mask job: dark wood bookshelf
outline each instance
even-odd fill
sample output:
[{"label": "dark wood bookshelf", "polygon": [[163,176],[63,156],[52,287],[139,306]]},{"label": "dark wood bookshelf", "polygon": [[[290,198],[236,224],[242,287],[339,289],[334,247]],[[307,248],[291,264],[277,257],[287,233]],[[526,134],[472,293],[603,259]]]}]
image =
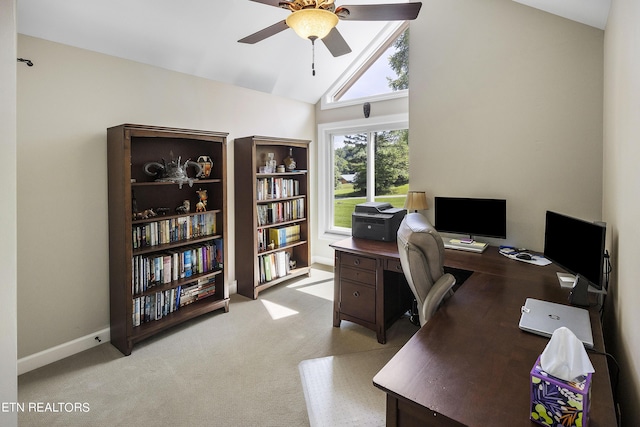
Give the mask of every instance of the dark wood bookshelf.
[{"label": "dark wood bookshelf", "polygon": [[[309,191],[311,187],[308,174],[310,141],[306,140],[259,136],[251,136],[234,139],[235,199],[235,241],[237,293],[256,300],[261,291],[284,282],[310,273],[310,256]],[[298,218],[258,225],[258,206],[275,202],[298,201],[303,207],[305,213]],[[270,228],[300,225],[299,240],[290,242],[283,246],[272,249],[260,250],[258,240],[258,231],[268,232]],[[299,193],[292,196],[258,199],[258,179],[292,179],[298,182]],[[283,275],[267,281],[261,277],[261,257],[279,254],[286,251],[288,259],[295,260],[296,266]],[[283,172],[261,172],[260,167],[265,166],[268,153],[273,153],[277,165],[281,165],[290,152],[296,163],[295,170]]]},{"label": "dark wood bookshelf", "polygon": [[[135,344],[166,329],[198,316],[220,309],[229,311],[228,273],[224,266],[224,260],[228,255],[226,168],[227,133],[130,124],[125,124],[107,129],[109,205],[110,301],[111,343],[125,355],[129,355]],[[213,268],[208,271],[165,283],[158,283],[145,289],[134,290],[134,257],[159,255],[172,251],[215,244],[221,245],[223,259],[222,266]],[[134,247],[133,230],[137,227],[156,222],[194,216],[202,213],[214,216],[215,232],[209,234],[152,246]],[[215,278],[215,293],[163,314],[160,319],[134,324],[134,303],[136,299],[145,298],[160,293],[179,293],[179,287]],[[180,158],[182,163],[188,160],[197,162],[199,156],[207,156],[214,162],[209,178],[195,178],[195,170],[187,168],[188,177],[194,178],[192,186],[185,182],[181,188],[177,183],[155,181],[156,177],[147,175],[144,171],[144,165],[149,162],[169,162]],[[134,219],[134,195],[138,213],[148,209],[167,208],[168,213],[143,219]],[[207,190],[208,199],[205,212],[196,212],[196,204],[199,199],[196,190]],[[190,200],[191,208],[188,213],[177,213],[176,208],[183,204],[184,200]]]}]

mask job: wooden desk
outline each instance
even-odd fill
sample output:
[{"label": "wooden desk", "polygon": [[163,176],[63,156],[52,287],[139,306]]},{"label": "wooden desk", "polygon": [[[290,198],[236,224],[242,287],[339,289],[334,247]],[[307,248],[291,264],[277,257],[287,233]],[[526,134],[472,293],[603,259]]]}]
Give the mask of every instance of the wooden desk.
[{"label": "wooden desk", "polygon": [[[431,320],[414,335],[373,379],[373,384],[387,393],[387,426],[485,426],[489,425],[520,426],[535,426],[529,419],[530,406],[529,373],[539,354],[545,349],[548,339],[521,331],[518,327],[521,307],[527,297],[562,303],[566,303],[569,291],[559,286],[555,273],[561,269],[554,265],[541,267],[508,259],[498,253],[497,248],[492,247],[482,254],[478,254],[447,250],[445,265],[476,271],[456,293],[443,304]],[[600,354],[588,353],[596,372],[592,381],[592,404],[589,416],[589,427],[609,427],[617,425],[606,357]],[[602,331],[596,308],[590,311],[595,350],[604,351]]]},{"label": "wooden desk", "polygon": [[[414,298],[406,282],[400,261],[396,242],[385,242],[349,237],[331,245],[335,250],[335,263],[334,308],[333,325],[338,328],[343,320],[357,323],[376,332],[378,342],[386,344],[386,331],[391,324],[410,309]],[[445,265],[450,267],[511,277],[521,277],[531,273],[529,264],[511,261],[499,254],[497,248],[493,247],[481,254],[461,251],[447,250]],[[543,270],[557,282],[556,269]],[[540,275],[541,270],[535,272]]]},{"label": "wooden desk", "polygon": [[348,238],[330,245],[335,249],[334,310],[333,325],[338,328],[343,320],[357,323],[376,332],[378,342],[386,344],[386,329],[396,320],[410,309],[414,298],[406,282],[401,266],[396,242],[384,242],[354,238]]}]

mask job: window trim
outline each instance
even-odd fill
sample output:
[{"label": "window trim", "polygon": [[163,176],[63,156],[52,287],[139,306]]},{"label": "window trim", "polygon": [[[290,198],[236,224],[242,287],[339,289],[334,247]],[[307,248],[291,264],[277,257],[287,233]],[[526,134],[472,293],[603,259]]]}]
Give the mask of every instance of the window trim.
[{"label": "window trim", "polygon": [[323,239],[333,239],[351,235],[351,228],[333,226],[334,202],[334,169],[332,136],[338,134],[342,135],[348,134],[405,129],[409,129],[409,117],[408,112],[390,115],[373,117],[366,119],[357,119],[340,122],[327,123],[318,125],[318,139],[319,143],[318,158],[318,238]]}]

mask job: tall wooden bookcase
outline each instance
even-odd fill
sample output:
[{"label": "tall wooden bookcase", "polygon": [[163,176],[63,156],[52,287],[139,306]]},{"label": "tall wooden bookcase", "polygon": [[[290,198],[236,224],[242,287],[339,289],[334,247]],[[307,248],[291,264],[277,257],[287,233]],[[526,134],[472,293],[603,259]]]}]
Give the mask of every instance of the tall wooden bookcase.
[{"label": "tall wooden bookcase", "polygon": [[[255,299],[261,291],[295,277],[309,274],[310,270],[309,179],[308,170],[310,141],[259,136],[234,139],[235,197],[235,253],[237,288],[239,294]],[[267,163],[269,153],[272,153],[277,165],[282,165],[284,160],[291,153],[296,163],[295,169],[282,172],[260,171]]]},{"label": "tall wooden bookcase", "polygon": [[[107,129],[109,212],[110,297],[110,327],[111,343],[125,355],[130,355],[134,344],[172,326],[217,309],[229,310],[228,276],[223,262],[227,255],[226,133],[128,124]],[[160,175],[151,176],[144,171],[146,163],[157,162],[162,165],[183,164],[188,160],[197,161],[200,156],[208,156],[213,163],[211,173],[208,178],[201,177],[193,181],[193,186],[157,180]],[[200,199],[197,190],[207,190],[208,197],[204,212],[196,212],[196,204]],[[195,178],[197,168],[192,165],[185,169],[189,178]],[[189,200],[190,211],[177,209]],[[157,165],[148,172],[159,172]]]}]

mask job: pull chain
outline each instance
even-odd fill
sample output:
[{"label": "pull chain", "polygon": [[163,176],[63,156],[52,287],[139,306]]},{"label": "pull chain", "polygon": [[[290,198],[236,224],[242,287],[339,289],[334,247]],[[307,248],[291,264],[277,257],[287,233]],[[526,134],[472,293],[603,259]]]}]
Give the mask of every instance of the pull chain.
[{"label": "pull chain", "polygon": [[309,37],[312,43],[312,75],[315,76],[315,39],[318,37]]}]

